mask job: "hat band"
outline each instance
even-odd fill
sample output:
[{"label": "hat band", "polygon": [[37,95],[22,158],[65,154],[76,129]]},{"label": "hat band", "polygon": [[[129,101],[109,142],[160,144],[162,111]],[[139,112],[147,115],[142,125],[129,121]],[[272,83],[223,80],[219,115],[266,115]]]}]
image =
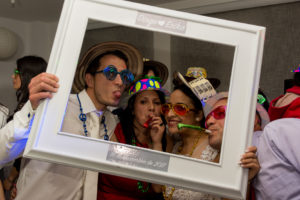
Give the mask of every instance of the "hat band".
[{"label": "hat band", "polygon": [[142,79],[138,81],[137,81],[134,85],[130,87],[129,94],[130,95],[137,94],[135,93],[140,92],[146,90],[159,90],[161,89],[161,85],[160,84],[157,80],[151,79]]}]

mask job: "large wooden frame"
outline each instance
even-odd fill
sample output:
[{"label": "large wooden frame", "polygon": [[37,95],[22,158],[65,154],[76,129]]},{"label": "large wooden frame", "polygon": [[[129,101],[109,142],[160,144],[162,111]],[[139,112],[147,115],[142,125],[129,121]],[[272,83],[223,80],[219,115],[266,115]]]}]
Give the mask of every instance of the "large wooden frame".
[{"label": "large wooden frame", "polygon": [[[247,183],[247,170],[242,169],[238,164],[240,156],[251,142],[251,136],[253,131],[254,115],[257,90],[259,81],[263,50],[265,28],[261,27],[186,13],[118,0],[65,0],[63,9],[50,58],[47,72],[55,74],[60,78],[60,89],[51,100],[44,101],[38,109],[35,118],[24,154],[26,157],[64,164],[98,171],[157,183],[173,185],[232,198],[245,198]],[[224,129],[220,163],[212,163],[171,154],[164,153],[121,144],[88,138],[60,131],[80,51],[89,18],[90,19],[125,26],[189,38],[227,45],[235,47],[230,85],[229,96],[228,112]]]}]

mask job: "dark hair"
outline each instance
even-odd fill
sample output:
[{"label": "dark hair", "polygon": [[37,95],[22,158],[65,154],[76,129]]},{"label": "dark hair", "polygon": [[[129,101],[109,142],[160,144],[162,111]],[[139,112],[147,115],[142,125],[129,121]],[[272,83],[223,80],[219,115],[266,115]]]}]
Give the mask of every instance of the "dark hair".
[{"label": "dark hair", "polygon": [[[133,114],[134,106],[137,94],[135,95],[134,95],[128,100],[128,104],[124,111],[119,115],[120,121],[125,138],[126,142],[126,144],[131,144],[132,142],[132,137],[135,137],[136,140],[136,137],[134,131],[133,120],[134,122],[134,116]],[[162,104],[166,103],[165,102],[165,96],[162,92],[158,91],[156,91]],[[166,129],[162,140],[163,150],[164,152],[166,148]],[[163,121],[164,124],[166,124],[166,122],[163,115],[161,115],[161,117]]]},{"label": "dark hair", "polygon": [[[87,68],[86,73],[86,74],[88,73],[94,76],[97,70],[101,64],[100,62],[101,58],[107,55],[113,55],[118,57],[124,61],[127,67],[128,65],[128,59],[126,55],[121,51],[117,50],[113,51],[109,51],[99,55],[92,60],[92,61]],[[85,84],[85,90],[88,87],[86,83]]]},{"label": "dark hair", "polygon": [[[182,83],[175,82],[176,83],[174,87],[173,91],[178,90],[180,90],[182,92],[191,99],[193,104],[195,107],[196,112],[202,111],[203,112],[203,109],[202,104],[198,97],[193,93],[191,89],[184,84]],[[203,127],[204,127],[205,123],[205,120],[204,113],[203,113],[203,117],[200,123],[200,126]],[[172,82],[174,83],[174,81]]]},{"label": "dark hair", "polygon": [[293,78],[294,82],[294,83],[296,86],[300,86],[300,72],[295,72],[294,76],[294,80]]},{"label": "dark hair", "polygon": [[155,66],[151,65],[144,65],[143,69],[143,73],[141,74],[146,75],[149,73],[150,69],[151,70],[153,71],[155,76],[159,76],[159,72],[157,68]]},{"label": "dark hair", "polygon": [[[14,111],[14,113],[21,109],[26,102],[29,98],[29,93],[28,86],[32,78],[37,75],[41,73],[46,71],[47,65],[47,63],[43,58],[35,56],[25,56],[21,58],[19,58],[16,62],[18,71],[20,72],[19,77],[20,75],[21,85],[19,89],[17,89],[16,94],[18,103],[16,108]],[[8,119],[9,122],[12,118],[12,114]]]},{"label": "dark hair", "polygon": [[90,73],[90,74],[94,75],[97,70],[101,64],[100,62],[101,58],[107,55],[112,55],[116,56],[125,61],[127,67],[128,65],[128,59],[126,55],[121,51],[117,50],[113,51],[109,51],[99,55],[93,59],[93,60],[89,65],[86,71],[86,73]]}]

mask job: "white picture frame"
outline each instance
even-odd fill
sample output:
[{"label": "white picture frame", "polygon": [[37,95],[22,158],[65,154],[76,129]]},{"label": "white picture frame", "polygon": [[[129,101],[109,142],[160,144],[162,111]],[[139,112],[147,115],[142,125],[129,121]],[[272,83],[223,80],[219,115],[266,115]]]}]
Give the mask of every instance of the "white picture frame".
[{"label": "white picture frame", "polygon": [[[251,143],[253,128],[257,92],[259,81],[262,58],[265,31],[264,27],[256,26],[176,11],[119,0],[65,0],[49,61],[47,72],[52,73],[59,77],[60,88],[51,100],[46,100],[38,107],[24,154],[25,157],[63,164],[151,182],[176,186],[236,199],[244,199],[246,194],[247,180],[247,170],[241,168],[238,164],[240,156]],[[84,137],[60,131],[78,60],[87,24],[89,19],[156,32],[231,46],[235,48],[230,84],[228,110],[224,132],[221,158],[219,163],[213,163],[171,154],[144,149],[132,146]],[[134,160],[130,155],[139,155],[141,159]],[[128,153],[121,154],[124,150]],[[122,155],[121,159],[118,155]]]}]

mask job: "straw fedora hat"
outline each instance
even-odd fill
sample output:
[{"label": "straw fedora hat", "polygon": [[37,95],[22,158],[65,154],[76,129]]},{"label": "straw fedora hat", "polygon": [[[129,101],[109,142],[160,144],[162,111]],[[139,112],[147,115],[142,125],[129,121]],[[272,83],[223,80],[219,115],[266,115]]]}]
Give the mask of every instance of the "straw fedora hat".
[{"label": "straw fedora hat", "polygon": [[160,84],[162,85],[160,86],[164,86],[168,78],[169,73],[168,69],[166,65],[160,62],[152,60],[146,60],[145,62],[144,60],[144,65],[143,74],[146,75],[146,73],[150,70],[152,70],[156,76],[158,76],[161,80]]},{"label": "straw fedora hat", "polygon": [[127,43],[116,41],[109,41],[111,42],[106,42],[97,44],[91,47],[82,57],[77,68],[72,88],[72,91],[77,93],[84,89],[85,87],[85,77],[86,71],[91,62],[98,56],[104,53],[117,50],[121,51],[127,58],[128,60],[128,68],[133,74],[136,77],[142,73],[143,67],[143,60],[141,55],[139,51],[133,46]]}]

